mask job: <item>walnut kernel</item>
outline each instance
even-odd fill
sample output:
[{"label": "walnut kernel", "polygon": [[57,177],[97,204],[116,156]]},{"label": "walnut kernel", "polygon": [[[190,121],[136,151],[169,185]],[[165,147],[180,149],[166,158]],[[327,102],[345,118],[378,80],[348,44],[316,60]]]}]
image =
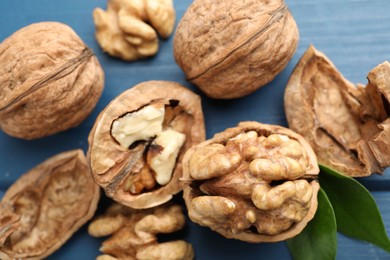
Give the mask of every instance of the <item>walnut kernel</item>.
[{"label": "walnut kernel", "polygon": [[180,206],[174,205],[166,205],[151,209],[137,210],[131,209],[119,204],[113,204],[104,215],[97,217],[89,226],[88,230],[89,234],[95,237],[110,236],[103,244],[100,250],[104,255],[99,256],[98,259],[146,259],[189,260],[194,258],[194,252],[191,245],[181,240],[159,243],[156,236],[161,233],[171,233],[182,229],[185,223],[185,219]]},{"label": "walnut kernel", "polygon": [[155,55],[158,50],[158,38],[157,33],[164,38],[168,38],[174,29],[175,19],[175,12],[172,0],[141,0],[137,1],[127,0],[109,0],[107,6],[107,11],[97,8],[94,10],[93,15],[96,28],[96,37],[98,42],[104,51],[113,56],[126,60],[134,60]]},{"label": "walnut kernel", "polygon": [[313,218],[317,208],[317,193],[319,189],[319,185],[316,179],[319,171],[315,155],[313,151],[303,137],[286,128],[252,122],[242,122],[237,127],[228,129],[216,135],[211,139],[194,146],[187,151],[183,159],[183,174],[184,196],[190,219],[201,225],[206,226],[228,238],[234,238],[250,242],[273,242],[288,239],[300,233],[309,221]]}]

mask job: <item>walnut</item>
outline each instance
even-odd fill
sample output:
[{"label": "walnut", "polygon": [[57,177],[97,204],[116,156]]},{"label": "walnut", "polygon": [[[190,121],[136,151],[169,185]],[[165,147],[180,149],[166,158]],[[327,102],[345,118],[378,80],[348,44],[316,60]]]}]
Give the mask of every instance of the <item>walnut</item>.
[{"label": "walnut", "polygon": [[185,219],[180,206],[174,205],[166,205],[151,209],[137,210],[131,209],[119,204],[114,204],[108,208],[105,214],[96,218],[89,226],[88,230],[89,234],[95,237],[112,236],[103,242],[100,251],[105,254],[100,256],[96,259],[156,259],[179,260],[194,259],[194,252],[191,245],[181,240],[159,243],[157,239],[157,234],[168,234],[179,230],[183,228],[185,223]]},{"label": "walnut", "polygon": [[317,193],[319,189],[317,178],[319,170],[314,152],[304,138],[290,130],[279,126],[267,125],[255,122],[242,122],[237,127],[228,129],[221,133],[217,134],[211,139],[194,146],[187,151],[183,159],[183,173],[184,197],[190,219],[201,225],[206,226],[228,238],[234,238],[249,242],[273,242],[288,239],[300,233],[306,225],[313,217],[317,208]]},{"label": "walnut", "polygon": [[50,135],[70,128],[79,124],[88,116],[95,106],[102,92],[104,83],[104,76],[103,71],[97,59],[92,52],[71,28],[64,24],[53,22],[41,22],[22,28],[6,39],[0,45],[0,129],[12,136],[27,139],[34,139]]},{"label": "walnut", "polygon": [[171,199],[173,195],[182,190],[178,179],[182,176],[181,161],[185,151],[191,146],[205,140],[204,122],[200,98],[189,90],[174,82],[162,81],[149,81],[140,84],[124,92],[109,104],[99,115],[89,136],[89,145],[88,156],[94,177],[97,182],[105,191],[108,196],[125,205],[134,208],[147,208],[159,205]]},{"label": "walnut", "polygon": [[195,84],[208,96],[214,98],[227,99],[241,97],[249,94],[268,83],[280,72],[284,69],[296,50],[299,37],[297,26],[292,16],[283,0],[260,1],[256,0],[245,1],[223,0],[195,0],[188,9],[181,20],[174,35],[174,56],[177,63],[183,70],[188,80]]},{"label": "walnut", "polygon": [[107,11],[97,8],[93,11],[93,16],[96,29],[96,38],[102,49],[110,55],[126,60],[135,60],[155,55],[158,50],[158,38],[157,33],[163,38],[168,38],[173,31],[175,22],[175,11],[172,0],[109,0],[107,6]]},{"label": "walnut", "polygon": [[385,167],[390,167],[390,63],[386,62],[377,66],[368,75],[368,83],[366,87],[360,84],[356,86],[344,78],[328,58],[322,53],[310,46],[297,65],[290,78],[285,91],[285,105],[286,115],[290,128],[304,136],[312,146],[320,163],[337,170],[346,175],[353,177],[367,176],[373,173],[382,173]]},{"label": "walnut", "polygon": [[50,255],[60,247],[84,224],[91,218],[95,212],[100,195],[99,186],[94,182],[84,154],[82,150],[73,150],[56,155],[50,158],[20,177],[5,193],[0,203],[0,259],[42,259]]}]

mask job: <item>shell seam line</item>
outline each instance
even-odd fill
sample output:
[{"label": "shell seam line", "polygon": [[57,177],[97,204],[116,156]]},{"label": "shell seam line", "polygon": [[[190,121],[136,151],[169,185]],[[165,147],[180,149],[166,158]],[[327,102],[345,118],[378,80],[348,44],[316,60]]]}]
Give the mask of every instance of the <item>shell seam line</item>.
[{"label": "shell seam line", "polygon": [[273,23],[280,20],[284,15],[288,9],[286,5],[284,3],[282,6],[268,13],[270,17],[265,24],[256,30],[255,32],[242,42],[240,43],[231,50],[223,57],[218,60],[209,68],[199,73],[198,74],[187,78],[190,81],[194,80],[200,77],[205,74],[212,69],[216,67],[226,60],[242,46],[246,44],[268,29]]},{"label": "shell seam line", "polygon": [[21,100],[28,95],[37,91],[45,86],[49,83],[66,76],[70,74],[74,69],[94,55],[93,51],[90,48],[86,47],[79,56],[66,62],[64,65],[57,69],[52,73],[44,77],[32,86],[29,90],[13,99],[9,103],[2,107],[0,107],[0,112],[6,110]]}]

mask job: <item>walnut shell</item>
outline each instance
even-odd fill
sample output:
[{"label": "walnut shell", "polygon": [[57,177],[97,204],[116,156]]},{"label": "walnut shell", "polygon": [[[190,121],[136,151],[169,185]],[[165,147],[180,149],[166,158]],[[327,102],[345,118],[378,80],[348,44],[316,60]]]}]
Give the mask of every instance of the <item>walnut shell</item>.
[{"label": "walnut shell", "polygon": [[290,238],[300,233],[309,221],[313,218],[317,208],[317,193],[319,189],[317,178],[319,171],[315,154],[304,138],[289,129],[278,126],[261,124],[257,122],[242,122],[238,126],[217,134],[211,139],[194,146],[187,151],[183,159],[183,185],[184,197],[191,220],[201,225],[206,226],[228,238],[233,238],[249,242],[275,242]]},{"label": "walnut shell", "polygon": [[[104,190],[107,195],[120,203],[133,208],[150,208],[164,203],[171,199],[173,195],[182,190],[178,180],[182,175],[181,159],[186,150],[205,139],[204,122],[200,97],[177,83],[165,81],[148,81],[139,84],[126,91],[113,100],[99,115],[89,136],[89,143],[88,156],[93,174],[96,181]],[[174,159],[172,174],[167,183],[160,185],[156,182],[156,175],[150,166],[150,157],[164,153],[164,147],[155,144],[156,137],[154,132],[148,136],[144,136],[123,146],[113,135],[114,122],[129,115],[134,115],[145,108],[154,106],[165,108],[165,114],[162,129],[172,128],[186,137],[184,142],[180,147],[179,153]],[[127,130],[133,133],[134,125],[129,124]],[[139,131],[143,134],[147,131]]]},{"label": "walnut shell", "polygon": [[311,145],[316,153],[319,162],[344,174],[353,177],[367,176],[373,173],[382,173],[385,167],[390,166],[390,63],[386,62],[377,66],[368,75],[369,82],[367,86],[355,85],[345,79],[329,59],[311,45],[296,66],[286,86],[284,99],[287,120],[290,128],[304,136]]},{"label": "walnut shell", "polygon": [[0,45],[0,106],[0,129],[12,136],[27,139],[33,139],[43,137],[71,128],[81,123],[94,108],[103,90],[104,78],[103,70],[94,54],[71,28],[64,24],[53,22],[40,22],[22,28],[3,41]]},{"label": "walnut shell", "polygon": [[85,156],[82,150],[73,150],[59,154],[48,159],[31,170],[18,179],[5,193],[0,203],[0,259],[42,259],[50,255],[59,248],[84,224],[91,218],[95,212],[100,195],[100,189],[93,179]]},{"label": "walnut shell", "polygon": [[208,97],[224,99],[238,98],[249,94],[268,83],[280,72],[284,69],[296,50],[299,37],[297,25],[283,0],[260,1],[256,0],[244,1],[222,0],[194,0],[182,18],[174,35],[174,56],[177,63],[182,69],[186,75],[187,79],[199,87]]}]

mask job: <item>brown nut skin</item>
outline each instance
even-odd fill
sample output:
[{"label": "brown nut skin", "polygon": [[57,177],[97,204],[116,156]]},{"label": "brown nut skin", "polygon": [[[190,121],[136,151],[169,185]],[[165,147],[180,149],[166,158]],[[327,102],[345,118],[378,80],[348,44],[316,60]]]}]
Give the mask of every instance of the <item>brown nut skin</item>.
[{"label": "brown nut skin", "polygon": [[[193,145],[205,140],[205,134],[204,121],[200,97],[184,87],[177,83],[166,81],[148,81],[139,84],[124,92],[112,101],[100,114],[96,121],[88,139],[89,143],[88,157],[95,180],[104,190],[107,196],[124,205],[134,208],[148,208],[163,204],[171,199],[173,195],[181,191],[181,186],[178,179],[182,177],[182,166],[181,161],[185,151]],[[131,149],[122,147],[111,135],[111,130],[113,122],[124,115],[130,112],[136,111],[144,107],[157,102],[169,104],[171,100],[179,101],[177,108],[182,110],[181,116],[173,128],[187,136],[184,144],[181,148],[174,167],[172,177],[169,182],[165,185],[146,190],[139,194],[132,194],[124,188],[127,179],[132,176],[135,172],[140,173],[144,169],[146,164],[139,164],[145,159],[145,155],[149,149],[147,145],[141,144]]]},{"label": "brown nut skin", "polygon": [[319,162],[344,174],[353,177],[369,176],[373,173],[383,173],[385,167],[390,166],[390,115],[389,111],[390,97],[390,63],[386,62],[377,66],[368,75],[369,82],[366,87],[359,84],[356,86],[343,77],[331,61],[321,52],[310,46],[297,64],[287,84],[284,97],[286,116],[290,128],[304,136],[314,149]]},{"label": "brown nut skin", "polygon": [[187,151],[183,159],[183,194],[188,211],[191,220],[201,225],[206,226],[228,238],[233,238],[249,242],[273,242],[285,240],[299,234],[314,215],[317,209],[317,193],[319,189],[317,178],[319,170],[314,152],[304,138],[289,129],[278,126],[262,124],[257,122],[242,122],[236,127],[227,129],[217,134],[211,139],[194,146]]},{"label": "brown nut skin", "polygon": [[160,243],[156,237],[160,234],[170,234],[183,228],[185,224],[185,218],[180,206],[171,204],[166,204],[150,209],[137,210],[115,203],[109,207],[105,213],[92,221],[87,230],[91,236],[98,237],[111,236],[104,241],[100,249],[103,254],[97,257],[97,259],[144,259],[189,260],[194,258],[194,253],[192,245],[182,240],[171,241]]},{"label": "brown nut skin", "polygon": [[195,84],[209,97],[220,99],[229,99],[242,97],[251,93],[270,82],[279,73],[284,69],[295,52],[299,39],[299,34],[297,26],[292,16],[283,0],[260,1],[256,0],[245,1],[223,0],[195,0],[187,10],[179,23],[174,36],[174,56],[177,63],[183,70],[188,80]]},{"label": "brown nut skin", "polygon": [[88,116],[95,106],[102,93],[104,82],[104,73],[97,59],[92,52],[72,29],[64,24],[56,22],[41,22],[26,26],[5,39],[0,45],[0,129],[10,135],[25,139],[35,139],[57,133],[78,125]]},{"label": "brown nut skin", "polygon": [[93,179],[83,150],[73,150],[61,153],[48,159],[20,177],[5,193],[0,203],[0,259],[44,259],[59,248],[83,225],[94,216],[100,196],[100,189]]}]

